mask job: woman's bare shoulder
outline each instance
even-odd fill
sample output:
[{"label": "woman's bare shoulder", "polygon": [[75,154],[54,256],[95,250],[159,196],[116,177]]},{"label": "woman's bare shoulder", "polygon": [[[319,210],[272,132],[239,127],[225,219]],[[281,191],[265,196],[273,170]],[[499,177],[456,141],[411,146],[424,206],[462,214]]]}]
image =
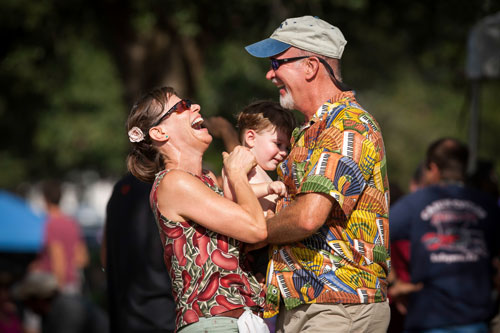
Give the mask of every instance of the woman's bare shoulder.
[{"label": "woman's bare shoulder", "polygon": [[192,186],[198,183],[197,178],[191,174],[185,171],[177,169],[172,169],[174,170],[169,170],[167,174],[163,178],[158,187],[158,191],[163,192],[169,192],[169,193],[173,192],[184,191],[188,189]]}]

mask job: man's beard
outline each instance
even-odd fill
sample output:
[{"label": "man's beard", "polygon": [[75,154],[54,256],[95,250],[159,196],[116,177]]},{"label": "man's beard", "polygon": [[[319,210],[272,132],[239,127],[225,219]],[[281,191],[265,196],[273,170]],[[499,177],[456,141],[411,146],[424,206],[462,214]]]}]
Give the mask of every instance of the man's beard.
[{"label": "man's beard", "polygon": [[295,108],[295,103],[292,95],[285,86],[286,93],[284,95],[280,95],[280,104],[283,108],[287,109],[292,110]]}]

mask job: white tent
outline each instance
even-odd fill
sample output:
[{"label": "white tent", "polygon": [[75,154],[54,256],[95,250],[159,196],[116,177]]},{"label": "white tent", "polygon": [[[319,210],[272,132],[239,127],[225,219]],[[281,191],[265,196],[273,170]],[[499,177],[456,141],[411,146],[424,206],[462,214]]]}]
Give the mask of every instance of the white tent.
[{"label": "white tent", "polygon": [[480,90],[482,81],[490,79],[500,79],[500,12],[493,15],[485,17],[476,24],[471,30],[468,39],[467,52],[466,73],[467,77],[470,81],[471,87],[469,138],[470,159],[469,168],[469,172],[474,172],[476,167],[478,146],[479,128],[480,100]]}]

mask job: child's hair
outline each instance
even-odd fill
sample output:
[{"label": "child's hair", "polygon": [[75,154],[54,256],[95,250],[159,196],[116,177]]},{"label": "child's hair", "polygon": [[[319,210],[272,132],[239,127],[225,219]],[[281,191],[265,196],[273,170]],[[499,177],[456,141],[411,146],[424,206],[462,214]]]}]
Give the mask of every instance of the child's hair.
[{"label": "child's hair", "polygon": [[290,110],[282,108],[279,103],[271,101],[261,100],[253,102],[244,108],[239,114],[237,118],[237,129],[238,127],[240,141],[244,144],[244,136],[245,130],[251,129],[260,132],[273,127],[285,133],[287,137],[291,137],[293,130],[296,126],[296,121],[294,115]]},{"label": "child's hair", "polygon": [[132,148],[127,157],[127,168],[134,176],[143,181],[153,183],[156,173],[164,169],[164,162],[159,152],[149,136],[149,130],[153,125],[160,118],[164,111],[168,101],[171,96],[176,94],[175,90],[170,87],[162,87],[156,88],[143,95],[132,108],[128,117],[126,126],[127,132],[136,127],[141,130],[145,138],[137,142],[132,142]]}]

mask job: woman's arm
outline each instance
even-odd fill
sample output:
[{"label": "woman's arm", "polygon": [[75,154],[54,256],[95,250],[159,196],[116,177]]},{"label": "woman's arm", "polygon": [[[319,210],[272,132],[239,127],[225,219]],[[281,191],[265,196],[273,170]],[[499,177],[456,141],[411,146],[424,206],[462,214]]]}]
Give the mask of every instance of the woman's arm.
[{"label": "woman's arm", "polygon": [[172,170],[164,177],[160,184],[157,192],[159,209],[165,217],[174,221],[191,220],[211,230],[248,243],[254,243],[266,239],[267,235],[266,221],[261,207],[247,180],[247,172],[249,165],[253,166],[255,162],[253,155],[245,148],[239,146],[230,154],[224,154],[224,161],[228,181],[234,189],[236,203],[218,195],[197,178],[185,172],[178,170]]},{"label": "woman's arm", "polygon": [[[269,187],[272,182],[264,182],[260,183],[250,184],[250,188],[251,187],[253,192],[257,198],[261,198],[273,193],[269,192],[270,188]],[[222,169],[223,188],[224,196],[230,200],[234,201],[235,195],[234,191],[229,183],[229,181],[225,173],[224,169]]]},{"label": "woman's arm", "polygon": [[223,189],[224,197],[225,197],[230,200],[234,201],[234,196],[235,196],[227,178],[224,168],[221,170],[221,174],[223,185]]}]

